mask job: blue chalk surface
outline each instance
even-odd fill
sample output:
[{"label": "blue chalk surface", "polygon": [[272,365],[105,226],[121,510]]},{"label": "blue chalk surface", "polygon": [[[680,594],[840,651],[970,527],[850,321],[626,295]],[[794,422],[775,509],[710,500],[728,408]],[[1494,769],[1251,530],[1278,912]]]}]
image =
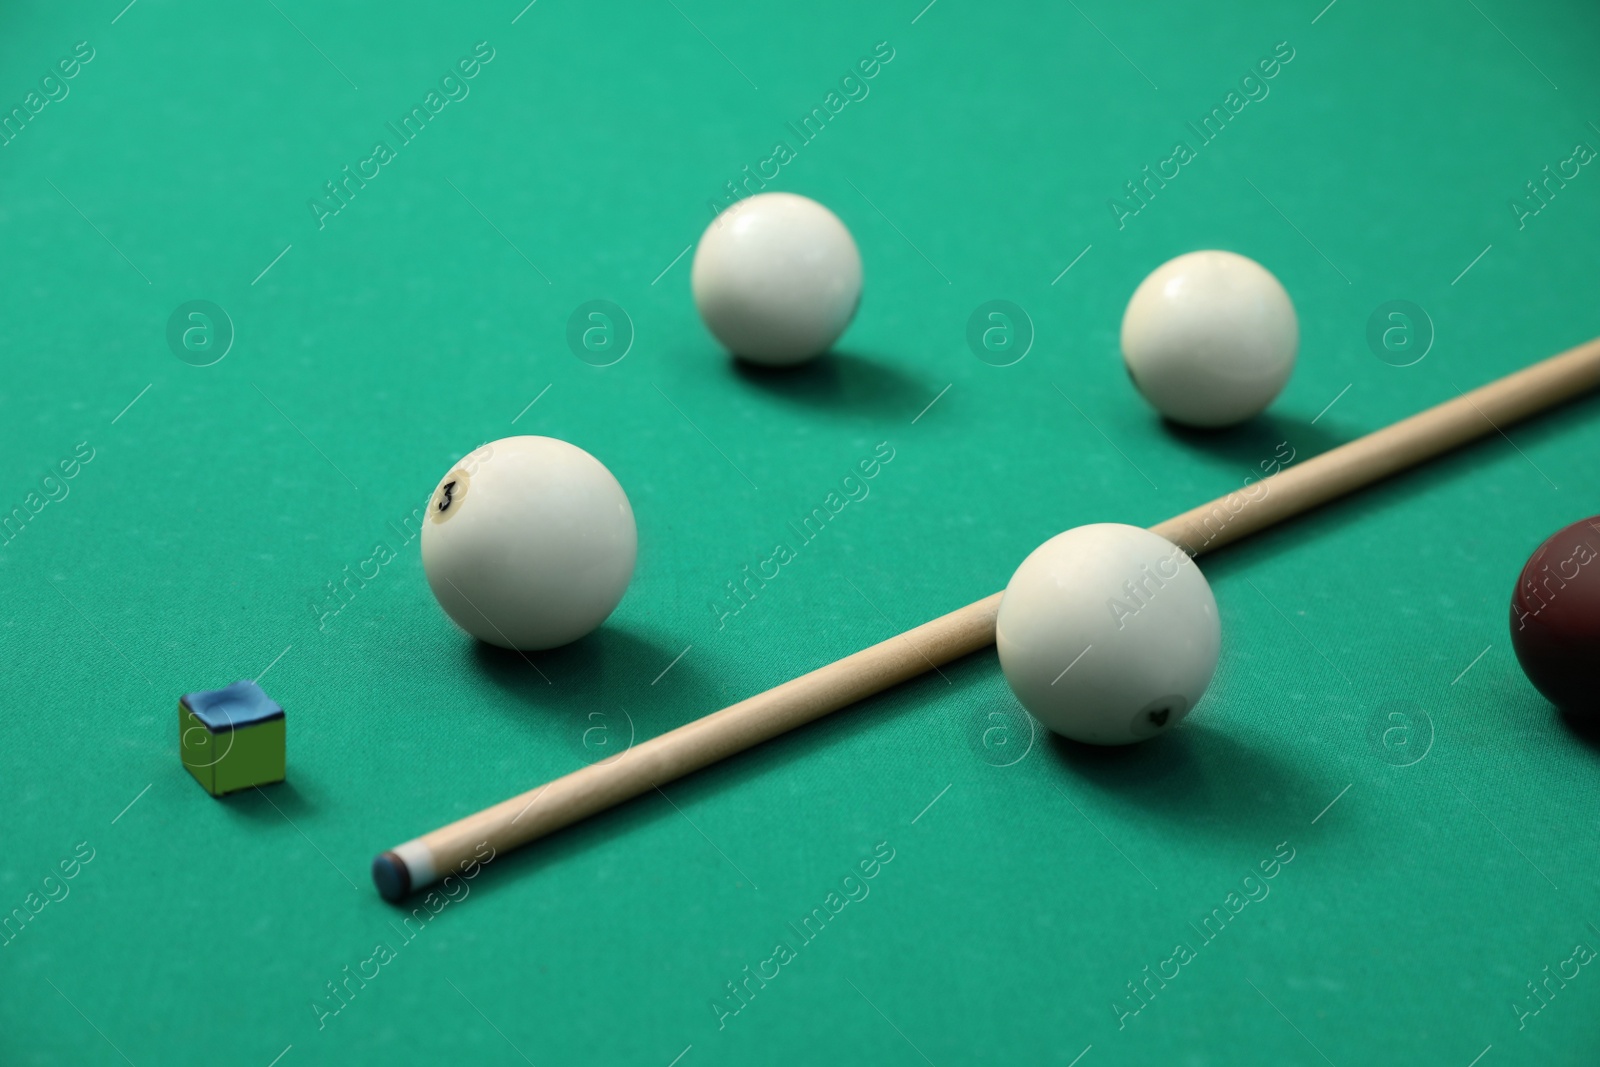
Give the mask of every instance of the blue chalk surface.
[{"label": "blue chalk surface", "polygon": [[251,726],[284,717],[284,710],[264,692],[253,680],[242,680],[220,689],[195,692],[182,696],[182,703],[213,733]]}]

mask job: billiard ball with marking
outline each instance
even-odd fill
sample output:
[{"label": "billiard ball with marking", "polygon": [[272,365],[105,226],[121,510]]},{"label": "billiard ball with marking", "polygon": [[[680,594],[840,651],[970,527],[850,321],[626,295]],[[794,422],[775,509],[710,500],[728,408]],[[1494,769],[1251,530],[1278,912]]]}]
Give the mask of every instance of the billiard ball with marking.
[{"label": "billiard ball with marking", "polygon": [[1265,409],[1283,388],[1293,368],[1298,350],[1298,322],[1287,291],[1269,271],[1249,258],[1231,252],[1210,250],[1184,254],[1158,267],[1138,286],[1126,309],[1121,328],[1121,345],[1126,367],[1138,390],[1161,414],[1178,423],[1207,429],[1241,423]]},{"label": "billiard ball with marking", "polygon": [[1155,533],[1131,525],[1100,523],[1073,528],[1046,541],[1023,561],[1004,591],[997,619],[996,640],[1003,676],[1023,706],[1049,729],[1074,740],[1101,745],[1122,745],[1150,738],[1171,729],[1195,707],[1213,676],[1220,654],[1220,626],[1216,602],[1207,581],[1185,551]]},{"label": "billiard ball with marking", "polygon": [[855,314],[862,291],[862,263],[855,243],[844,223],[823,205],[797,194],[775,192],[755,195],[731,205],[714,219],[701,237],[692,263],[691,282],[695,303],[708,329],[730,352],[747,361],[774,366],[800,364],[826,351],[841,335]]},{"label": "billiard ball with marking", "polygon": [[573,444],[543,436],[516,436],[486,444],[456,463],[433,491],[421,533],[421,554],[428,585],[447,615],[465,631],[492,645],[519,650],[548,649],[574,641],[598,627],[617,606],[631,578],[636,560],[637,534],[632,508],[619,482],[599,460]]},{"label": "billiard ball with marking", "polygon": [[1532,554],[1520,573],[1511,600],[1510,625],[1512,645],[1522,669],[1538,691],[1569,716],[1592,721],[1600,718],[1600,515],[1569,525],[1550,537]]}]

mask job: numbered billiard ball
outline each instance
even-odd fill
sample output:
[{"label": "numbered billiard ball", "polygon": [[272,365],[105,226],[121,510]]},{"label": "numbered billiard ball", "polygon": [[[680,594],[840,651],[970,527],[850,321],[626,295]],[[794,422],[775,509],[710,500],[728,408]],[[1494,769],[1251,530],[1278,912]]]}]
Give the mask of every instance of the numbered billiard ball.
[{"label": "numbered billiard ball", "polygon": [[775,366],[798,364],[827,351],[848,326],[857,309],[862,289],[862,265],[856,244],[842,221],[820,203],[799,195],[775,192],[755,195],[733,204],[714,219],[701,237],[692,263],[691,282],[695,303],[704,322],[715,338],[735,355],[751,362]]},{"label": "numbered billiard ball", "polygon": [[1253,260],[1231,252],[1210,250],[1184,254],[1158,267],[1138,286],[1126,309],[1121,328],[1121,345],[1126,367],[1138,390],[1161,414],[1178,423],[1199,427],[1223,427],[1243,422],[1265,409],[1283,388],[1293,368],[1298,350],[1297,316],[1286,290],[1270,272]]},{"label": "numbered billiard ball", "polygon": [[1206,579],[1184,550],[1154,533],[1131,525],[1100,523],[1073,528],[1045,542],[1025,559],[1004,590],[997,621],[997,648],[1005,680],[1026,710],[1051,730],[1074,740],[1101,745],[1122,745],[1150,738],[1171,729],[1196,706],[1214,674],[1220,654],[1220,626],[1216,602]]},{"label": "numbered billiard ball", "polygon": [[431,496],[421,534],[422,561],[429,587],[448,616],[465,631],[492,645],[519,650],[547,649],[572,642],[597,628],[618,604],[633,574],[637,549],[637,533],[631,506],[615,476],[591,454],[567,442],[540,436],[516,436],[488,443],[454,464]]},{"label": "numbered billiard ball", "polygon": [[1511,601],[1510,626],[1513,650],[1526,676],[1544,696],[1570,717],[1592,720],[1600,717],[1600,515],[1568,525],[1545,541],[1530,557],[1518,577]]}]

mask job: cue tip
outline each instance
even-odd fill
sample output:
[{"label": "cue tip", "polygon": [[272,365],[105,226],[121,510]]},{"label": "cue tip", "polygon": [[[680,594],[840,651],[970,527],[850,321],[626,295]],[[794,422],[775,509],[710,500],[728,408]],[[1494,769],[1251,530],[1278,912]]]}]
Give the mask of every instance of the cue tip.
[{"label": "cue tip", "polygon": [[395,851],[385,851],[374,858],[371,869],[373,880],[380,894],[385,900],[395,903],[403,901],[412,891],[412,881],[410,872],[404,860]]}]

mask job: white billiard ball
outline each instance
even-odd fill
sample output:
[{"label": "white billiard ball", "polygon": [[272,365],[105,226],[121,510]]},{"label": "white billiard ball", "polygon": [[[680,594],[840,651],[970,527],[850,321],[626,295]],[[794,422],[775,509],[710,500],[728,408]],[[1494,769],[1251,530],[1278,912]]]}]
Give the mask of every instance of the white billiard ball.
[{"label": "white billiard ball", "polygon": [[1298,350],[1298,319],[1286,290],[1270,272],[1253,260],[1231,252],[1211,250],[1180,255],[1157,268],[1137,287],[1127,307],[1121,326],[1121,346],[1125,364],[1137,388],[1160,413],[1173,421],[1197,427],[1222,427],[1240,423],[1264,410],[1283,388],[1293,368]]},{"label": "white billiard ball", "polygon": [[824,206],[809,198],[789,193],[762,193],[734,203],[715,218],[700,239],[692,264],[691,283],[696,306],[710,332],[735,355],[755,363],[777,366],[801,363],[827,351],[848,326],[858,306],[862,288],[862,265],[856,244],[842,221]]},{"label": "white billiard ball", "polygon": [[1220,653],[1220,627],[1216,601],[1206,580],[1184,550],[1145,528],[1102,522],[1078,527],[1053,537],[1031,553],[1013,575],[1003,595],[997,618],[997,647],[1004,677],[1023,706],[1050,730],[1074,740],[1101,745],[1122,745],[1149,738],[1170,729],[1195,707],[1213,676]]},{"label": "white billiard ball", "polygon": [[598,627],[617,606],[633,574],[637,551],[637,533],[631,505],[614,475],[591,454],[567,442],[540,436],[516,436],[488,443],[461,459],[441,480],[430,499],[421,534],[422,561],[429,587],[448,616],[463,629],[491,645],[520,650],[548,649],[574,641]]}]

